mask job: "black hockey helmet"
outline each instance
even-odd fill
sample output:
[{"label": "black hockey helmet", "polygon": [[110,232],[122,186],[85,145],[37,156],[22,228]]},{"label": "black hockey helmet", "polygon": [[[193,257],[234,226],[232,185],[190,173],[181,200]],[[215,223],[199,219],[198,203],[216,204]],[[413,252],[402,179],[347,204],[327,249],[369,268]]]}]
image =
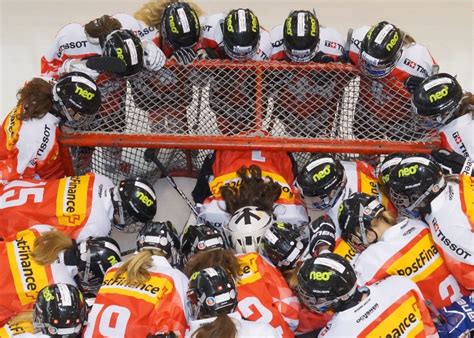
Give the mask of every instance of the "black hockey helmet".
[{"label": "black hockey helmet", "polygon": [[211,267],[193,273],[190,278],[187,295],[191,305],[193,319],[198,319],[210,317],[215,317],[222,313],[228,314],[234,311],[238,303],[237,298],[236,286],[232,278],[223,267]]},{"label": "black hockey helmet", "polygon": [[262,239],[261,253],[266,257],[278,268],[282,271],[286,271],[295,267],[296,263],[300,260],[308,246],[308,239],[298,230],[292,225],[288,223],[278,222],[274,222],[268,230],[266,230],[263,240]]},{"label": "black hockey helmet", "polygon": [[217,230],[211,226],[207,223],[203,224],[195,225],[189,225],[184,231],[181,240],[181,251],[184,257],[185,263],[191,257],[196,254],[200,252],[212,250],[221,248],[223,249],[225,248],[223,235]]},{"label": "black hockey helmet", "polygon": [[402,215],[415,218],[421,217],[424,213],[428,211],[431,202],[444,188],[446,184],[441,168],[437,162],[430,156],[421,154],[403,159],[392,171],[389,178],[389,193],[390,199],[393,204]]},{"label": "black hockey helmet", "polygon": [[249,9],[243,9],[242,8],[232,10],[228,13],[224,20],[222,29],[223,33],[223,43],[226,54],[233,60],[250,60],[256,53],[259,47],[260,37],[260,28],[257,16]]},{"label": "black hockey helmet", "polygon": [[298,189],[307,207],[311,209],[324,210],[331,208],[342,193],[345,187],[347,180],[344,168],[340,161],[330,154],[315,154],[312,158],[304,167],[295,179],[295,185]]},{"label": "black hockey helmet", "polygon": [[283,29],[283,41],[286,55],[291,61],[298,62],[307,62],[313,59],[316,54],[319,41],[319,36],[320,28],[318,20],[314,14],[305,10],[297,10],[291,12],[285,21]]},{"label": "black hockey helmet", "polygon": [[385,21],[383,21],[371,27],[363,39],[360,50],[360,62],[361,70],[368,76],[372,78],[382,78],[388,76],[395,67],[402,54],[404,35],[401,30],[392,24]]},{"label": "black hockey helmet", "polygon": [[117,30],[109,34],[106,38],[103,44],[103,55],[106,56],[118,58],[124,62],[126,66],[126,71],[117,75],[128,76],[136,74],[143,69],[143,48],[140,40],[132,31],[124,29]]},{"label": "black hockey helmet", "polygon": [[50,337],[64,338],[81,337],[82,326],[86,318],[86,305],[82,294],[75,286],[62,283],[47,285],[38,294],[33,310],[33,324],[36,330]]},{"label": "black hockey helmet", "polygon": [[123,230],[125,226],[132,224],[135,221],[144,222],[148,222],[152,220],[156,213],[157,208],[156,195],[152,185],[143,178],[138,177],[123,180],[112,190],[112,197],[114,208],[114,224],[119,230]]},{"label": "black hockey helmet", "polygon": [[411,99],[412,106],[412,110],[417,118],[427,127],[436,128],[442,127],[445,124],[456,114],[459,109],[463,95],[462,88],[454,76],[444,73],[439,73],[426,78],[415,90]]},{"label": "black hockey helmet", "polygon": [[388,197],[389,194],[388,189],[389,175],[393,168],[400,163],[402,159],[406,158],[409,155],[401,153],[393,153],[384,157],[377,165],[375,172],[378,179],[378,188],[380,192],[384,194]]},{"label": "black hockey helmet", "polygon": [[53,87],[53,100],[58,103],[60,107],[59,111],[67,121],[67,125],[74,127],[79,124],[87,123],[85,122],[85,115],[91,118],[86,120],[91,120],[99,109],[101,105],[101,93],[94,80],[87,74],[79,72],[71,72],[61,76]]},{"label": "black hockey helmet", "polygon": [[137,240],[137,247],[138,251],[145,249],[157,249],[163,253],[163,254],[168,260],[173,265],[178,263],[180,244],[179,238],[176,230],[170,220],[165,222],[149,222],[145,224],[139,232]]},{"label": "black hockey helmet", "polygon": [[161,24],[161,28],[160,32],[164,40],[175,49],[184,48],[191,48],[198,42],[200,35],[200,24],[198,16],[196,12],[188,3],[182,2],[169,4],[162,15]]},{"label": "black hockey helmet", "polygon": [[[341,230],[341,237],[346,241],[358,252],[364,251],[370,244],[375,243],[378,239],[377,233],[374,232],[372,228],[372,220],[382,213],[385,209],[376,196],[371,196],[364,193],[356,192],[352,194],[340,204],[338,212],[338,219]],[[371,231],[375,236],[375,241],[369,243],[367,236],[367,231]]]},{"label": "black hockey helmet", "polygon": [[337,310],[342,303],[349,301],[351,297],[355,294],[357,287],[357,280],[356,275],[349,262],[337,254],[331,253],[324,253],[316,257],[308,259],[303,264],[297,274],[298,282],[296,289],[298,296],[309,309],[317,313],[323,313],[332,310]]}]

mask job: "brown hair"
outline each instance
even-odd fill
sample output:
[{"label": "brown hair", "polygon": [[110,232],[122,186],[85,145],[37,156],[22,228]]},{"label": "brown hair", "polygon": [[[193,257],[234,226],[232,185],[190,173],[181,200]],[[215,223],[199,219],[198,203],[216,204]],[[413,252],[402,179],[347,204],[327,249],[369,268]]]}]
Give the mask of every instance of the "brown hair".
[{"label": "brown hair", "polygon": [[[161,19],[164,12],[167,6],[171,4],[178,3],[184,1],[176,0],[151,0],[146,3],[136,12],[134,14],[135,19],[139,20],[143,22],[148,26],[153,26],[160,29]],[[190,1],[186,1],[190,6],[196,13],[198,17],[204,14],[200,7],[196,4]]]},{"label": "brown hair", "polygon": [[161,251],[153,249],[144,249],[127,260],[124,264],[119,267],[114,276],[115,279],[119,277],[126,272],[127,274],[126,282],[131,284],[134,283],[143,283],[150,279],[150,275],[149,270],[152,266],[153,262],[152,257],[154,255],[163,256],[163,253]]},{"label": "brown hair", "polygon": [[386,211],[384,211],[377,215],[378,216],[371,221],[373,222],[377,220],[377,219],[381,219],[390,225],[395,225],[397,222],[397,218],[395,214],[393,212],[385,210]]},{"label": "brown hair", "polygon": [[295,289],[298,283],[298,279],[297,276],[300,269],[304,262],[305,261],[298,261],[296,264],[295,268],[289,270],[282,273],[289,287],[293,290]]},{"label": "brown hair", "polygon": [[235,324],[231,318],[225,313],[221,313],[214,321],[206,324],[202,326],[197,330],[193,333],[192,338],[206,338],[210,337],[229,338],[235,338],[237,335],[237,330]]},{"label": "brown hair", "polygon": [[225,268],[232,276],[236,281],[239,275],[240,265],[238,260],[232,250],[217,249],[213,250],[201,252],[191,257],[187,263],[184,269],[184,273],[189,277],[195,272],[211,267],[217,267],[217,266]]},{"label": "brown hair", "polygon": [[473,113],[474,111],[474,96],[469,92],[465,92],[463,98],[462,98],[459,110],[458,116],[462,116],[468,113],[469,112]]},{"label": "brown hair", "polygon": [[112,32],[118,30],[122,28],[120,21],[108,15],[104,15],[99,18],[93,20],[84,25],[84,29],[87,34],[88,35],[93,38],[104,38]]},{"label": "brown hair", "polygon": [[23,110],[20,114],[19,119],[24,120],[37,118],[41,118],[53,108],[53,102],[52,85],[48,82],[40,78],[33,78],[32,80],[26,83],[24,87],[19,90],[17,94],[18,103],[23,105]]},{"label": "brown hair", "polygon": [[72,239],[60,231],[50,231],[43,234],[35,240],[34,244],[34,248],[31,253],[31,257],[40,265],[48,265],[53,263],[57,258],[59,253],[62,251],[72,247],[74,245]]},{"label": "brown hair", "polygon": [[416,43],[416,41],[411,35],[406,32],[402,31],[402,34],[404,34],[404,40],[403,42],[405,46],[410,45]]},{"label": "brown hair", "polygon": [[225,185],[221,187],[220,191],[226,203],[226,211],[231,214],[245,206],[256,206],[271,214],[273,213],[273,204],[279,197],[281,193],[281,186],[277,183],[273,181],[270,177],[262,178],[262,170],[257,165],[252,165],[248,168],[244,165],[237,171],[237,175],[241,178],[240,187]]}]

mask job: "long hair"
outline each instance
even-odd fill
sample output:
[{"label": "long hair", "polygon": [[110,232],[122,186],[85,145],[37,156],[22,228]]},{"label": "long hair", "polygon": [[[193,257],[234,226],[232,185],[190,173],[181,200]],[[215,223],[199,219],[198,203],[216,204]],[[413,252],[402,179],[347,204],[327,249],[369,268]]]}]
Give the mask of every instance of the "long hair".
[{"label": "long hair", "polygon": [[103,15],[101,17],[91,21],[84,25],[84,29],[89,36],[93,38],[104,39],[113,31],[121,29],[122,25],[119,20],[108,15]]},{"label": "long hair", "polygon": [[[174,3],[178,3],[183,1],[177,0],[151,0],[146,3],[136,12],[134,14],[135,19],[139,20],[143,22],[148,26],[153,26],[160,30],[162,16],[167,6]],[[198,17],[204,14],[200,7],[196,4],[190,1],[186,1],[195,11]]]},{"label": "long hair", "polygon": [[296,264],[295,268],[289,270],[282,273],[290,289],[295,290],[296,287],[298,283],[298,279],[297,276],[300,269],[304,262],[305,261],[298,261]]},{"label": "long hair", "polygon": [[381,219],[391,226],[396,224],[397,222],[397,218],[395,214],[393,212],[385,210],[386,211],[384,211],[377,215],[378,216],[371,221],[373,221],[379,219]]},{"label": "long hair", "polygon": [[31,253],[31,257],[40,265],[48,265],[53,263],[57,258],[60,252],[64,250],[68,249],[74,246],[73,240],[60,231],[50,231],[43,234],[35,240],[33,249]]},{"label": "long hair", "polygon": [[469,92],[465,92],[463,98],[462,97],[460,108],[459,108],[457,116],[462,116],[470,112],[470,113],[474,113],[474,96]]},{"label": "long hair", "polygon": [[192,338],[206,338],[210,337],[229,338],[235,338],[237,335],[237,330],[235,324],[231,318],[225,313],[221,313],[214,321],[206,324],[202,326],[197,330],[193,333]]},{"label": "long hair", "polygon": [[281,193],[281,187],[278,183],[273,181],[270,177],[263,178],[261,168],[255,165],[251,165],[250,167],[243,166],[237,171],[237,175],[241,178],[240,187],[233,187],[226,185],[222,186],[220,191],[226,203],[226,211],[231,214],[245,206],[256,206],[271,214],[273,213],[273,204],[279,197]]},{"label": "long hair", "polygon": [[143,283],[150,279],[151,276],[149,270],[153,264],[152,256],[156,255],[163,256],[163,253],[161,251],[153,249],[144,249],[130,258],[123,264],[119,268],[115,273],[114,278],[119,278],[123,273],[127,273],[126,282],[131,284],[134,283]]},{"label": "long hair", "polygon": [[189,278],[194,272],[202,270],[206,268],[213,267],[222,267],[228,271],[236,281],[239,275],[240,265],[238,260],[232,250],[217,249],[213,250],[201,252],[191,257],[187,263],[184,269],[184,273]]},{"label": "long hair", "polygon": [[53,102],[52,85],[48,82],[40,78],[34,78],[25,84],[24,87],[19,90],[17,94],[18,104],[23,104],[23,110],[19,117],[22,120],[27,120],[37,118],[41,118],[53,108]]}]

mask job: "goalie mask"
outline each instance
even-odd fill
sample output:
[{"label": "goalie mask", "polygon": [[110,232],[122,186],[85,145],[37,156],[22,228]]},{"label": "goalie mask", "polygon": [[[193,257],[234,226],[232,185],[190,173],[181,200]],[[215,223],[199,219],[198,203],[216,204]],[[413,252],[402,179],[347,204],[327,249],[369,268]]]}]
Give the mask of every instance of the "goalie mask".
[{"label": "goalie mask", "polygon": [[412,110],[418,120],[425,126],[429,128],[440,128],[450,121],[459,109],[463,95],[462,89],[455,77],[445,73],[438,73],[427,78],[416,88],[411,100]]},{"label": "goalie mask", "polygon": [[314,14],[308,11],[300,10],[296,11],[292,11],[285,21],[283,28],[283,40],[285,52],[287,56],[291,61],[298,62],[308,62],[312,60],[316,54],[319,41],[319,32],[320,30],[319,23]]},{"label": "goalie mask", "polygon": [[228,223],[224,225],[224,231],[225,235],[235,251],[238,253],[258,252],[262,240],[266,230],[268,229],[273,221],[273,216],[269,214],[265,211],[255,206],[247,206],[239,209],[234,213]]},{"label": "goalie mask", "polygon": [[195,11],[188,3],[179,2],[177,3],[173,3],[167,6],[162,16],[161,25],[161,31],[162,37],[169,45],[175,49],[186,48],[191,48],[198,42],[200,35],[200,23],[197,15]]},{"label": "goalie mask", "polygon": [[232,60],[250,60],[258,51],[260,39],[260,28],[257,16],[249,9],[242,9],[231,10],[225,18],[224,20],[222,29],[223,33],[223,43],[225,52]]},{"label": "goalie mask", "polygon": [[372,78],[383,78],[389,75],[396,66],[397,63],[401,57],[403,48],[404,34],[395,26],[385,21],[383,21],[371,27],[362,41],[360,51],[360,66],[363,73]]},{"label": "goalie mask", "polygon": [[206,223],[207,224],[194,225],[190,225],[185,229],[181,239],[181,251],[184,257],[184,264],[194,255],[200,252],[218,249],[225,249],[224,240],[221,233]]},{"label": "goalie mask", "polygon": [[213,317],[217,317],[220,313],[228,314],[234,312],[237,306],[237,295],[235,283],[232,278],[223,267],[211,267],[193,273],[190,278],[187,296],[191,304],[192,314],[192,319],[199,319]]},{"label": "goalie mask", "polygon": [[163,253],[163,255],[172,265],[176,265],[179,260],[180,243],[177,232],[172,223],[168,221],[164,222],[148,222],[140,231],[137,240],[137,247],[138,251],[146,249],[156,249]]},{"label": "goalie mask", "polygon": [[322,210],[327,210],[333,207],[343,192],[347,182],[344,168],[339,160],[328,154],[316,154],[312,160],[305,165],[303,169],[296,178],[295,185],[301,195],[306,206],[311,209]]},{"label": "goalie mask", "polygon": [[117,30],[109,34],[106,38],[103,44],[103,55],[106,56],[118,58],[124,62],[126,66],[125,72],[117,75],[126,76],[130,76],[137,73],[143,69],[143,48],[140,40],[132,31],[123,29],[121,30]]},{"label": "goalie mask", "polygon": [[114,225],[117,229],[122,230],[128,225],[130,225],[134,222],[141,222],[143,223],[151,221],[155,215],[157,207],[156,202],[156,196],[152,185],[142,178],[138,177],[137,178],[122,180],[112,191],[112,198],[114,209]]},{"label": "goalie mask", "polygon": [[404,159],[394,168],[390,174],[389,183],[389,191],[390,199],[399,212],[403,215],[408,217],[417,218],[421,217],[430,210],[430,203],[444,188],[446,184],[441,168],[431,156],[417,155]]},{"label": "goalie mask", "polygon": [[72,285],[61,283],[49,285],[45,287],[39,292],[33,308],[33,327],[49,337],[62,338],[66,338],[81,337],[82,326],[86,318],[86,305],[82,294],[77,288]]},{"label": "goalie mask", "polygon": [[[338,219],[341,230],[341,237],[346,241],[358,252],[363,252],[369,245],[378,241],[378,235],[372,228],[372,221],[380,215],[385,209],[375,196],[370,196],[364,193],[355,192],[349,198],[344,200],[339,207],[338,214]],[[367,235],[370,231],[376,239],[372,241],[368,240]]]},{"label": "goalie mask", "polygon": [[60,77],[53,87],[53,99],[59,106],[58,110],[62,117],[66,120],[65,124],[70,127],[75,128],[81,125],[91,122],[101,105],[101,94],[94,80],[87,74],[79,72],[70,72]]},{"label": "goalie mask", "polygon": [[270,228],[266,231],[263,239],[262,240],[261,253],[271,261],[279,270],[284,271],[294,268],[296,264],[304,255],[308,246],[308,239],[290,224],[281,222],[277,222],[272,224]]},{"label": "goalie mask", "polygon": [[295,290],[299,297],[310,310],[316,313],[324,313],[330,310],[336,311],[343,303],[348,302],[355,293],[357,289],[357,280],[355,272],[348,261],[337,254],[329,253],[324,253],[316,257],[305,260],[297,274],[298,282]]}]

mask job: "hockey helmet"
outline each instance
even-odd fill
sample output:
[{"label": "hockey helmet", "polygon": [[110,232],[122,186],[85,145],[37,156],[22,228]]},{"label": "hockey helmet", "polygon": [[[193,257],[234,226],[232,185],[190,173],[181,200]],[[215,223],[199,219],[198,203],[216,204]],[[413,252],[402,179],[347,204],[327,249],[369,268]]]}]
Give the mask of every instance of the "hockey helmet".
[{"label": "hockey helmet", "polygon": [[313,13],[305,10],[297,10],[291,12],[285,21],[283,29],[283,40],[285,52],[287,56],[291,61],[298,62],[307,62],[313,59],[316,54],[319,41],[319,33],[320,29],[318,20]]},{"label": "hockey helmet", "polygon": [[167,6],[162,16],[161,25],[161,30],[162,38],[171,46],[175,49],[184,48],[191,48],[198,42],[200,35],[200,23],[196,12],[188,3],[182,2],[174,3]]},{"label": "hockey helmet", "polygon": [[250,60],[258,51],[260,39],[260,28],[257,16],[249,9],[241,9],[231,10],[226,16],[223,23],[223,43],[225,52],[232,60]]},{"label": "hockey helmet", "polygon": [[375,171],[376,176],[378,179],[378,190],[387,196],[389,195],[388,189],[389,175],[392,170],[396,165],[400,163],[402,159],[406,158],[408,155],[401,153],[392,153],[381,160],[378,164]]},{"label": "hockey helmet", "polygon": [[194,225],[189,225],[184,231],[181,240],[181,251],[184,257],[185,262],[194,255],[200,252],[212,250],[221,248],[223,249],[225,248],[224,241],[222,234],[208,223],[204,224]]},{"label": "hockey helmet", "polygon": [[168,261],[173,265],[177,264],[179,259],[180,241],[176,230],[171,222],[168,221],[164,222],[147,222],[139,232],[137,240],[137,247],[138,251],[145,249],[156,249],[162,252]]},{"label": "hockey helmet", "polygon": [[115,57],[123,61],[126,66],[125,72],[117,75],[130,76],[137,73],[143,69],[143,48],[140,40],[132,31],[124,29],[117,30],[109,34],[106,38],[103,44],[103,56]]}]

